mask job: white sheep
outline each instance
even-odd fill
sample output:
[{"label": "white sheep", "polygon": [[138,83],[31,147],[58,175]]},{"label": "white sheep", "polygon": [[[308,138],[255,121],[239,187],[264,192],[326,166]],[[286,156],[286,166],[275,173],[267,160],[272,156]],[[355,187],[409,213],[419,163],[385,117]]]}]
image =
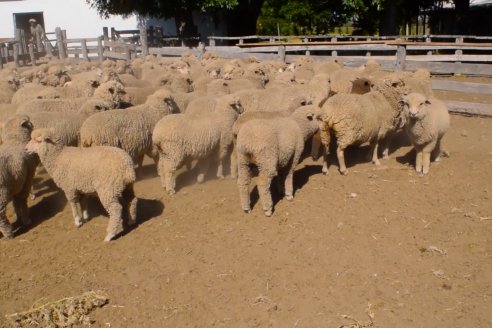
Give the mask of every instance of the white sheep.
[{"label": "white sheep", "polygon": [[[370,151],[369,156],[376,165],[380,164],[377,153],[379,141],[385,140],[383,155],[387,158],[388,140],[397,130],[403,127],[404,121],[404,116],[399,105],[400,96],[405,92],[404,83],[400,80],[383,79],[373,83],[373,91],[363,94],[338,94],[331,97],[325,102],[318,112],[317,117],[320,122],[321,139],[327,150],[329,146],[331,135],[335,136],[337,144],[337,155],[340,173],[344,175],[348,173],[344,158],[344,151],[350,145],[359,145],[365,142],[370,142]],[[328,174],[327,154],[325,152],[324,157],[323,173]]]},{"label": "white sheep", "polygon": [[152,132],[157,122],[163,117],[169,114],[179,112],[179,109],[174,101],[170,91],[166,89],[160,89],[150,96],[145,104],[140,105],[121,110],[114,110],[97,113],[87,118],[80,128],[80,138],[82,147],[88,147],[99,145],[118,147],[126,151],[131,157],[135,164],[142,165],[143,160],[145,153],[149,156],[156,157],[152,155]]},{"label": "white sheep", "polygon": [[175,171],[187,160],[198,159],[200,168],[197,182],[202,183],[210,161],[214,157],[218,160],[217,177],[223,178],[223,162],[229,151],[232,141],[232,135],[231,128],[238,115],[242,110],[240,102],[237,98],[231,95],[226,95],[217,99],[215,106],[206,107],[211,103],[209,98],[202,99],[204,106],[200,106],[198,101],[190,104],[186,113],[165,116],[155,126],[152,137],[153,144],[159,155],[159,164],[158,171],[161,178],[162,185],[169,194],[175,194]]},{"label": "white sheep", "polygon": [[2,129],[2,137],[3,143],[0,148],[0,231],[5,238],[12,238],[14,234],[12,226],[7,219],[6,212],[7,204],[12,200],[17,220],[26,226],[30,224],[30,219],[27,204],[27,200],[30,192],[35,169],[38,163],[37,156],[29,155],[24,149],[25,145],[29,140],[32,129],[32,125],[27,116],[23,115],[19,115],[11,118],[4,123]]},{"label": "white sheep", "polygon": [[[136,215],[137,199],[134,194],[133,185],[136,179],[132,161],[129,155],[122,150],[114,147],[99,146],[88,148],[64,147],[53,131],[46,129],[40,129],[32,132],[32,138],[25,148],[29,151],[37,153],[44,167],[57,186],[61,188],[70,204],[76,227],[81,226],[89,217],[87,210],[86,196],[96,193],[110,218],[107,229],[107,234],[104,240],[108,242],[113,239],[122,227],[123,222],[122,217],[123,205],[128,212],[129,216],[128,225],[136,224]],[[82,213],[80,216],[79,207]]]},{"label": "white sheep", "polygon": [[238,176],[237,181],[242,209],[247,213],[251,212],[249,189],[251,181],[251,165],[257,166],[258,170],[257,186],[262,206],[266,216],[271,216],[273,212],[273,205],[270,191],[270,187],[273,177],[278,176],[284,183],[285,199],[292,200],[294,196],[293,181],[293,176],[295,168],[299,162],[303,151],[305,142],[317,132],[318,124],[314,118],[317,106],[309,105],[298,108],[288,117],[279,117],[268,119],[254,119],[246,122],[241,128],[237,136]]},{"label": "white sheep", "polygon": [[17,113],[48,112],[55,112],[78,111],[89,99],[97,99],[106,102],[110,108],[122,108],[128,106],[128,100],[123,85],[115,81],[109,81],[104,83],[103,83],[95,90],[94,94],[91,98],[87,97],[73,98],[66,99],[62,98],[58,99],[35,99],[26,103],[21,104],[17,109]]},{"label": "white sheep", "polygon": [[424,174],[428,173],[430,167],[431,155],[435,162],[439,161],[441,153],[441,140],[448,129],[450,124],[450,118],[447,107],[442,101],[435,98],[430,98],[418,93],[411,93],[403,97],[401,104],[403,106],[406,117],[405,129],[416,151],[416,162],[415,167],[417,172]]}]

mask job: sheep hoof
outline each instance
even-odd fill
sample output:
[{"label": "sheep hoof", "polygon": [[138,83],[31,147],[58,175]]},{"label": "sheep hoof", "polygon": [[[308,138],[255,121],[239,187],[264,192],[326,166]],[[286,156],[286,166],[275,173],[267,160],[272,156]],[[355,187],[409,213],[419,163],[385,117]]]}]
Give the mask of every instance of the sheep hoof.
[{"label": "sheep hoof", "polygon": [[79,228],[80,227],[83,225],[84,221],[78,217],[76,218],[75,219],[75,227]]},{"label": "sheep hoof", "polygon": [[265,216],[270,217],[272,216],[273,212],[271,209],[269,210],[265,210],[264,212]]},{"label": "sheep hoof", "polygon": [[36,194],[32,192],[30,194],[30,198],[31,200],[35,200],[36,196]]},{"label": "sheep hoof", "polygon": [[285,195],[285,199],[289,201],[292,201],[294,197],[292,196],[294,195]]},{"label": "sheep hoof", "polygon": [[246,214],[250,214],[251,213],[251,209],[243,209],[243,210]]},{"label": "sheep hoof", "polygon": [[110,234],[107,234],[104,240],[104,242],[109,242],[114,238],[116,234],[112,233],[108,233]]},{"label": "sheep hoof", "polygon": [[372,163],[377,166],[380,166],[381,164],[379,160],[373,160]]},{"label": "sheep hoof", "polygon": [[224,178],[224,176],[222,175],[217,175],[217,178],[221,180],[225,179]]},{"label": "sheep hoof", "polygon": [[11,231],[7,231],[9,232],[3,232],[3,238],[8,240],[13,239],[14,235],[15,234]]},{"label": "sheep hoof", "polygon": [[173,195],[176,193],[174,189],[172,190],[168,190],[168,195],[172,196]]},{"label": "sheep hoof", "polygon": [[324,175],[329,175],[329,170],[328,169],[323,167],[322,172]]},{"label": "sheep hoof", "polygon": [[204,174],[199,174],[197,177],[197,183],[203,183],[204,181]]},{"label": "sheep hoof", "polygon": [[348,170],[344,169],[346,170],[340,170],[340,173],[345,176],[348,175]]}]

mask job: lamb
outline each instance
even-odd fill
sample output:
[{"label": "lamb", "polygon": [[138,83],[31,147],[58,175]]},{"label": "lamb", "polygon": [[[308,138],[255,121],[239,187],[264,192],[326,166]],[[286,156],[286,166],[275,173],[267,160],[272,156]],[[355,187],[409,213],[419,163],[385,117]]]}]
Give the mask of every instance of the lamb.
[{"label": "lamb", "polygon": [[317,132],[319,127],[314,117],[317,106],[309,105],[298,108],[288,117],[280,117],[269,119],[254,119],[247,122],[240,129],[237,138],[238,176],[237,181],[242,209],[247,213],[251,212],[249,192],[249,186],[251,182],[251,164],[258,166],[258,179],[257,186],[265,216],[271,216],[273,212],[273,205],[270,190],[270,185],[274,176],[278,176],[284,181],[285,197],[288,201],[294,198],[293,179],[293,174],[296,166],[299,162],[303,151],[305,142]]},{"label": "lamb", "polygon": [[[203,182],[210,158],[215,155],[219,162],[216,176],[223,179],[223,162],[228,152],[232,142],[231,128],[238,115],[242,112],[242,107],[238,99],[230,94],[218,98],[214,108],[205,108],[190,109],[191,103],[186,114],[168,115],[161,119],[155,126],[152,137],[153,144],[159,155],[159,165],[158,170],[163,187],[171,195],[175,193],[175,171],[187,160],[198,159],[200,168],[197,182]],[[207,103],[208,99],[203,100]]]},{"label": "lamb", "polygon": [[30,219],[27,204],[27,200],[30,192],[35,169],[38,163],[37,157],[29,154],[25,152],[24,147],[29,140],[31,132],[33,127],[27,116],[23,115],[13,117],[5,122],[2,131],[2,139],[4,143],[0,147],[0,187],[0,231],[5,238],[9,239],[13,237],[14,233],[12,226],[7,219],[6,212],[7,204],[12,200],[17,219],[25,226],[30,224]]},{"label": "lamb", "polygon": [[[317,118],[320,122],[321,141],[328,150],[331,135],[336,136],[337,148],[337,155],[340,173],[344,175],[348,174],[344,158],[344,151],[348,145],[357,145],[369,141],[372,158],[372,163],[380,165],[377,153],[379,140],[387,141],[383,153],[387,159],[388,140],[394,133],[404,125],[404,116],[399,106],[399,99],[405,90],[403,80],[382,79],[373,84],[373,91],[363,94],[338,94],[329,98],[320,109],[317,114]],[[324,158],[323,173],[328,174],[327,155],[325,151]]]},{"label": "lamb", "polygon": [[61,93],[57,88],[33,83],[26,83],[20,88],[16,91],[11,100],[11,104],[20,105],[35,99],[55,99],[61,97]]},{"label": "lamb", "polygon": [[[129,214],[128,225],[136,224],[136,215],[137,199],[134,194],[133,185],[136,179],[132,161],[129,155],[122,150],[114,147],[100,146],[88,148],[64,147],[54,133],[48,129],[40,129],[32,132],[32,139],[26,146],[27,151],[37,153],[44,167],[57,186],[63,190],[71,206],[76,227],[81,226],[89,217],[86,205],[86,197],[96,192],[105,210],[109,213],[109,222],[107,228],[107,233],[104,241],[108,242],[112,240],[122,227],[123,222],[122,217],[123,207]],[[79,207],[82,213],[81,217]]]},{"label": "lamb", "polygon": [[442,101],[435,98],[430,98],[418,93],[411,93],[403,97],[401,104],[403,106],[406,118],[405,130],[411,141],[416,151],[416,171],[423,174],[428,174],[431,160],[431,155],[437,163],[440,159],[441,149],[441,140],[448,129],[450,124],[450,118],[447,107]]},{"label": "lamb", "polygon": [[152,153],[152,132],[157,122],[166,115],[179,112],[179,109],[174,101],[170,91],[166,89],[160,89],[150,96],[145,104],[128,108],[123,110],[113,110],[97,113],[87,118],[80,128],[80,133],[81,145],[84,147],[90,147],[96,145],[101,145],[118,147],[126,151],[131,157],[134,163],[142,166],[143,159],[145,154],[155,157]]}]

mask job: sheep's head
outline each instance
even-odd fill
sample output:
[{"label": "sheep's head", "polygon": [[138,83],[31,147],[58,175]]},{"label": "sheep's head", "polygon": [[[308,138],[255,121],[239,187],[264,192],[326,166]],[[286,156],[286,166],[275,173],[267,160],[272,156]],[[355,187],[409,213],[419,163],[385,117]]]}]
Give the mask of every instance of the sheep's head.
[{"label": "sheep's head", "polygon": [[411,120],[420,120],[424,118],[427,112],[427,108],[432,104],[431,100],[427,99],[424,95],[417,93],[410,93],[410,94],[403,96],[399,103],[400,108],[401,108],[407,117]]},{"label": "sheep's head", "polygon": [[45,153],[48,145],[58,146],[62,145],[61,139],[58,137],[53,129],[43,128],[41,129],[37,129],[31,132],[31,140],[26,144],[25,148],[28,153],[35,153],[39,154],[41,153]]},{"label": "sheep's head", "polygon": [[229,107],[239,114],[243,113],[244,111],[244,109],[240,101],[239,97],[238,97],[234,95],[226,95],[224,96],[223,96]]},{"label": "sheep's head", "polygon": [[16,142],[20,142],[24,143],[29,141],[31,133],[33,129],[33,125],[30,119],[27,115],[14,115],[5,121],[0,128],[2,132],[1,139],[4,142],[11,141]]},{"label": "sheep's head", "polygon": [[98,98],[104,102],[112,103],[114,107],[112,108],[121,108],[126,106],[129,102],[128,96],[126,93],[125,89],[121,83],[114,81],[110,81],[103,83],[95,90],[94,94],[94,98]]}]

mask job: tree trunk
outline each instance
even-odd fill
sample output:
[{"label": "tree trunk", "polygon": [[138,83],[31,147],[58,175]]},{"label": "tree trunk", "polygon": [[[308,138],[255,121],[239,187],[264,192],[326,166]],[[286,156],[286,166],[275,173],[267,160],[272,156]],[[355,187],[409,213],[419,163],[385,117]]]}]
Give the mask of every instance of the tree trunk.
[{"label": "tree trunk", "polygon": [[[188,10],[184,11],[184,10],[176,13],[175,19],[176,29],[179,38],[188,38],[198,36],[197,26],[195,25],[193,20],[192,11]],[[190,40],[185,40],[184,44],[192,47],[193,43],[192,41],[190,44]]]},{"label": "tree trunk", "polygon": [[382,36],[392,36],[399,35],[399,15],[397,3],[394,1],[385,1],[384,9],[382,19],[381,17],[380,34]]},{"label": "tree trunk", "polygon": [[232,36],[251,35],[256,35],[256,27],[257,19],[261,11],[264,0],[240,0],[238,6],[231,11],[226,12],[227,21],[227,25],[228,35]]},{"label": "tree trunk", "polygon": [[470,0],[453,0],[455,6],[455,10],[456,22],[453,29],[454,34],[469,34],[468,16],[470,5]]}]

